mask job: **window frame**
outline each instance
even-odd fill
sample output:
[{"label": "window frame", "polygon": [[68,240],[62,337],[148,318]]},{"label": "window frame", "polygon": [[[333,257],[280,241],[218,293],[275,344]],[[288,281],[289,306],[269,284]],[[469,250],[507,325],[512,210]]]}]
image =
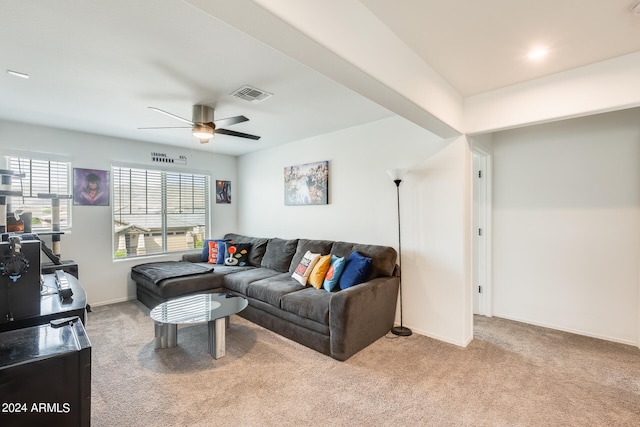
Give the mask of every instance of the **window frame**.
[{"label": "window frame", "polygon": [[[120,163],[111,164],[112,213],[112,257],[114,261],[118,261],[146,257],[158,256],[195,249],[185,242],[185,247],[174,248],[174,243],[167,242],[171,236],[183,236],[186,242],[186,231],[176,230],[170,226],[170,217],[177,214],[169,211],[168,206],[175,206],[175,200],[169,200],[168,188],[170,188],[167,177],[189,177],[193,180],[197,178],[203,187],[198,195],[202,198],[198,207],[204,211],[198,214],[192,213],[196,217],[200,214],[203,224],[198,226],[200,232],[195,234],[201,235],[201,241],[211,227],[211,184],[212,180],[210,172],[188,169],[171,169],[164,167],[152,167],[156,165],[144,165]],[[122,255],[122,244],[117,223],[124,224],[124,218],[138,215],[144,216],[159,216],[158,222],[159,228],[148,228],[143,234],[148,237],[142,239],[146,242],[146,238],[160,237],[161,249],[146,254],[146,243],[144,253],[128,254]],[[138,194],[139,197],[144,197],[145,201],[137,208],[133,206],[131,190],[120,186],[132,186],[131,171],[140,174],[160,174],[159,182],[146,180],[144,194]],[[153,193],[156,213],[148,214],[151,203],[148,199],[149,193],[148,189],[149,184],[160,185],[160,191],[157,190]],[[145,213],[123,213],[116,211],[123,207],[121,201],[125,196],[130,203],[129,212],[142,208],[143,203]],[[132,248],[131,237],[124,236],[125,244],[124,251],[129,252]],[[126,183],[116,182],[122,178],[122,171],[129,172],[129,179]],[[183,215],[179,211],[177,215]],[[179,219],[186,221],[184,217]]]}]

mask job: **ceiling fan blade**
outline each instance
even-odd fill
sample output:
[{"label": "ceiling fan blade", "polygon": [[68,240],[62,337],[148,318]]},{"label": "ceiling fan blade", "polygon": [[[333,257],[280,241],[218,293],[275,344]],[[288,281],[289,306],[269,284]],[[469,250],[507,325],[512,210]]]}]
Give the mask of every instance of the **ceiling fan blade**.
[{"label": "ceiling fan blade", "polygon": [[240,115],[240,116],[231,117],[218,120],[213,120],[217,127],[218,126],[230,126],[239,123],[245,122],[249,120],[249,119],[244,116]]},{"label": "ceiling fan blade", "polygon": [[153,110],[171,117],[189,124],[193,126],[193,122],[191,121],[176,115],[163,110],[155,107],[148,107],[148,108]]},{"label": "ceiling fan blade", "polygon": [[191,129],[191,127],[187,127],[179,126],[177,127],[140,127],[137,129],[144,129],[142,130],[149,129]]},{"label": "ceiling fan blade", "polygon": [[244,133],[230,130],[226,129],[216,129],[215,132],[217,134],[221,134],[233,136],[250,139],[254,140],[258,140],[262,137],[258,136]]}]

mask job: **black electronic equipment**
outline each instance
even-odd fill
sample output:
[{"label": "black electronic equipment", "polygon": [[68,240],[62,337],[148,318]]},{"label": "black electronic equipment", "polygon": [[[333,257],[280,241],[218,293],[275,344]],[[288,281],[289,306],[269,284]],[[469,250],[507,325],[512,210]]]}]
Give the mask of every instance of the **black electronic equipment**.
[{"label": "black electronic equipment", "polygon": [[56,284],[60,298],[64,300],[71,298],[73,294],[73,291],[64,271],[60,270],[55,270],[55,278]]},{"label": "black electronic equipment", "polygon": [[59,265],[52,262],[43,262],[41,265],[41,274],[53,274],[57,270],[62,270],[78,279],[79,279],[79,270],[77,262],[70,260],[62,260]]},{"label": "black electronic equipment", "polygon": [[36,240],[18,242],[20,247],[11,235],[7,241],[0,242],[0,323],[28,317],[40,315],[40,242]]}]

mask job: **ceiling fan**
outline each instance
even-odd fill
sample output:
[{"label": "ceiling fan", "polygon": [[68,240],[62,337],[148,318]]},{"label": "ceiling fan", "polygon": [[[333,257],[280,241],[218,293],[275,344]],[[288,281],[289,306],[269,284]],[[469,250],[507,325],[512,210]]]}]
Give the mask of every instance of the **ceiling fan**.
[{"label": "ceiling fan", "polygon": [[[260,140],[260,136],[220,128],[217,126],[228,126],[243,122],[250,120],[241,115],[218,120],[214,120],[214,109],[208,106],[202,105],[194,105],[192,111],[192,120],[189,120],[155,107],[148,107],[148,108],[189,124],[194,136],[202,143],[206,143],[217,134],[221,134],[256,140]],[[188,127],[180,126],[178,127],[143,127],[138,129],[158,129],[181,128],[190,128]]]}]

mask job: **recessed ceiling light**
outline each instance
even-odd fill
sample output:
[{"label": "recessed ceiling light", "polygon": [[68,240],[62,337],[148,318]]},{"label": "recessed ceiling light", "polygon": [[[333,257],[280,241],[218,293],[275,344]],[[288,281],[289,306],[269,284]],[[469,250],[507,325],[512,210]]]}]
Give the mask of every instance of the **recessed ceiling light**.
[{"label": "recessed ceiling light", "polygon": [[14,76],[22,78],[27,79],[30,77],[28,74],[15,71],[11,70],[7,70],[7,73]]},{"label": "recessed ceiling light", "polygon": [[528,58],[533,61],[538,60],[539,60],[544,57],[548,54],[548,50],[545,48],[538,48],[531,50],[528,55]]}]

